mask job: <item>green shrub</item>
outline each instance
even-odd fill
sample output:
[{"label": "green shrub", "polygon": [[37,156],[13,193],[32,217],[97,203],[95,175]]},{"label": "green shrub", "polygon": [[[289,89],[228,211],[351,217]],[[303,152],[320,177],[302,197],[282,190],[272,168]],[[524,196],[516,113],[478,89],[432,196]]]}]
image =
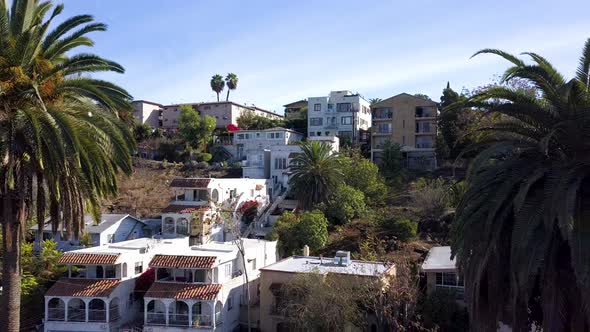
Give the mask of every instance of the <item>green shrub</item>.
[{"label": "green shrub", "polygon": [[209,162],[212,158],[212,154],[208,153],[201,153],[200,158],[201,160],[199,161]]},{"label": "green shrub", "polygon": [[417,234],[418,224],[412,220],[406,219],[387,219],[382,222],[382,227],[389,231],[401,241],[407,241],[415,238]]},{"label": "green shrub", "polygon": [[469,331],[469,319],[466,310],[457,303],[453,294],[447,291],[441,290],[436,290],[429,295],[428,295],[421,305],[420,310],[425,328],[437,330],[442,332],[449,331]]},{"label": "green shrub", "polygon": [[353,218],[358,218],[366,211],[365,198],[363,192],[347,185],[341,185],[334,193],[327,204],[321,204],[318,208],[322,210],[328,218],[333,224],[344,224],[350,222]]}]

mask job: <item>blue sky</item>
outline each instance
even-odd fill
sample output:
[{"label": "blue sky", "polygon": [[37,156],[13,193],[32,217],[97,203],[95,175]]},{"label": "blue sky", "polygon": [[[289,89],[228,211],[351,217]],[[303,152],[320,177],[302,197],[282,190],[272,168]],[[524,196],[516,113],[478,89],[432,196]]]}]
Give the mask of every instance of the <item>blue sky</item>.
[{"label": "blue sky", "polygon": [[234,72],[239,76],[239,88],[231,93],[230,99],[240,103],[250,103],[282,113],[282,105],[305,97],[326,95],[329,91],[346,89],[358,92],[368,98],[385,98],[402,92],[427,94],[437,102],[447,81],[457,90],[487,84],[508,65],[491,54],[470,59],[473,53],[482,48],[498,48],[512,52],[532,51],[542,54],[551,61],[568,77],[573,76],[583,44],[590,35],[590,1],[451,1],[429,0],[401,1],[267,1],[111,0],[65,0],[64,16],[91,14],[99,21],[109,25],[109,31],[92,34],[96,44],[93,52],[122,64],[127,69],[124,75],[105,75],[110,79],[126,88],[136,99],[145,99],[166,104],[173,103],[211,101],[216,98],[209,85],[212,74]]}]

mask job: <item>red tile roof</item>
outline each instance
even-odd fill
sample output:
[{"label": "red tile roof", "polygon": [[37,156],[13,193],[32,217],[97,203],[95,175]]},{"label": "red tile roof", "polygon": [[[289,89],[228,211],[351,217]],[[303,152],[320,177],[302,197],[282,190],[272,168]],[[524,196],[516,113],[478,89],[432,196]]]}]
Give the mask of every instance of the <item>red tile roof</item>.
[{"label": "red tile roof", "polygon": [[111,279],[80,279],[60,278],[45,294],[45,296],[61,296],[84,297],[108,297],[116,288],[120,281]]},{"label": "red tile roof", "polygon": [[192,284],[172,283],[156,282],[155,281],[144,296],[150,298],[187,299],[208,300],[214,300],[223,286],[220,284],[206,284],[202,285]]},{"label": "red tile roof", "polygon": [[82,253],[69,252],[63,254],[63,255],[58,262],[60,264],[77,264],[84,265],[91,264],[102,265],[100,264],[110,265],[115,264],[120,254],[104,254]]},{"label": "red tile roof", "polygon": [[171,181],[170,187],[187,188],[207,188],[210,182],[210,179],[206,178],[176,178]]},{"label": "red tile roof", "polygon": [[205,269],[212,268],[215,262],[216,257],[212,256],[192,256],[170,255],[159,255],[154,256],[149,265],[151,267],[158,267],[181,268],[203,268]]},{"label": "red tile roof", "polygon": [[207,210],[210,207],[206,206],[194,206],[178,205],[172,204],[165,207],[162,211],[162,213],[190,213]]}]

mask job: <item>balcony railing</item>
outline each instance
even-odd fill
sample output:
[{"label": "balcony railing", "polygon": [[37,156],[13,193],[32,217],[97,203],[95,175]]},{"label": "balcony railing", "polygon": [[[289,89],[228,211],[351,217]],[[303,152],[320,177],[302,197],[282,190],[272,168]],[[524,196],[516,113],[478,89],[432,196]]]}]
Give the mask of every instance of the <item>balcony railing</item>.
[{"label": "balcony railing", "polygon": [[65,309],[63,308],[48,308],[48,318],[47,316],[48,321],[65,321]]},{"label": "balcony railing", "polygon": [[328,124],[323,128],[328,129],[337,129],[338,127],[338,125],[334,123],[330,124]]},{"label": "balcony railing", "polygon": [[158,313],[148,312],[147,315],[147,324],[154,325],[166,325],[166,314],[164,313]]},{"label": "balcony railing", "polygon": [[106,322],[106,310],[94,309],[89,309],[88,312],[88,321],[91,322]]},{"label": "balcony railing", "polygon": [[212,324],[211,315],[197,314],[193,316],[192,320],[193,322],[192,326],[195,327],[207,327],[212,326]]},{"label": "balcony railing", "polygon": [[119,310],[118,306],[111,306],[109,310],[109,322],[111,322],[118,321],[120,318]]},{"label": "balcony railing", "polygon": [[69,308],[68,311],[67,320],[71,322],[84,322],[86,317],[85,309],[79,309]]},{"label": "balcony railing", "polygon": [[189,326],[189,315],[187,314],[169,314],[169,321],[168,325],[171,326]]}]

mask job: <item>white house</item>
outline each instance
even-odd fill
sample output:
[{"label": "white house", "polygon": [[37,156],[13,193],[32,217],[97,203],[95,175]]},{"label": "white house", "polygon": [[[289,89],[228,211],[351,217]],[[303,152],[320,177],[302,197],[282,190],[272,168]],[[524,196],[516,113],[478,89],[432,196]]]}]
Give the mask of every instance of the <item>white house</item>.
[{"label": "white house", "polygon": [[[89,214],[84,217],[84,232],[89,234],[93,246],[96,246],[140,238],[153,235],[153,229],[140,220],[128,214],[102,214],[100,219],[97,224]],[[79,247],[79,242],[77,239],[65,240],[64,235],[65,229],[60,226],[54,234],[50,219],[46,219],[42,235],[42,240],[52,239],[58,243],[58,249],[65,251],[75,249]],[[39,243],[38,226],[35,225],[30,228],[34,233],[36,247]]]},{"label": "white house", "polygon": [[[177,247],[167,253],[154,256],[149,266],[155,269],[155,281],[144,296],[144,332],[164,331],[234,331],[240,324],[240,304],[246,304],[246,286],[251,288],[251,303],[256,302],[257,294],[257,284],[260,273],[259,268],[276,262],[276,242],[250,239],[243,239],[245,253],[244,262],[235,244],[230,242],[221,243],[214,242],[192,247]],[[251,284],[246,284],[246,274],[244,264]]]},{"label": "white house", "polygon": [[458,268],[457,270],[455,259],[451,259],[451,248],[448,246],[432,247],[421,267],[421,271],[426,274],[427,282],[427,292],[430,293],[436,290],[441,290],[451,292],[456,296],[457,300],[463,300],[464,290],[464,283],[462,275],[458,273]]},{"label": "white house", "polygon": [[357,93],[355,94],[347,90],[330,92],[329,96],[317,97],[312,97],[308,98],[308,137],[323,136],[338,136],[341,140],[345,138],[349,139],[354,143],[361,141],[361,131],[367,131],[371,126],[371,118],[370,103]]},{"label": "white house", "polygon": [[162,236],[168,238],[183,236],[190,236],[190,244],[199,244],[211,241],[225,241],[229,239],[226,234],[232,226],[223,224],[229,216],[233,217],[242,204],[248,201],[256,201],[260,210],[264,209],[269,203],[267,192],[267,179],[239,179],[191,178],[179,178],[173,180],[170,185],[173,189],[174,195],[171,202],[162,212]]},{"label": "white house", "polygon": [[[68,276],[58,280],[45,294],[45,322],[44,327],[46,332],[61,331],[119,331],[120,327],[135,320],[139,314],[141,303],[133,296],[137,278],[147,269],[149,263],[156,252],[166,251],[163,242],[147,238],[137,239],[67,252],[61,257],[59,264],[68,266]],[[188,247],[188,241],[185,237],[184,241]]]}]

